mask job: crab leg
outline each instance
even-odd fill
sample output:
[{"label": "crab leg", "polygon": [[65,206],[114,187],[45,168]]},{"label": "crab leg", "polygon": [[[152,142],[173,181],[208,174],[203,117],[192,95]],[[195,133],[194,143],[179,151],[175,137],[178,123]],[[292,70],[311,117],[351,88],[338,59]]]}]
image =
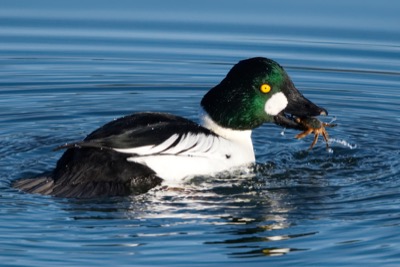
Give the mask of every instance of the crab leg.
[{"label": "crab leg", "polygon": [[323,123],[323,126],[326,127],[332,128],[337,126],[337,124],[335,124]]},{"label": "crab leg", "polygon": [[309,150],[311,150],[318,140],[319,134],[319,132],[316,132],[314,138],[313,142],[309,148]]},{"label": "crab leg", "polygon": [[328,145],[329,140],[329,136],[327,132],[326,131],[322,131],[323,138],[325,139],[327,149],[329,149],[329,143]]},{"label": "crab leg", "polygon": [[312,133],[313,131],[313,129],[309,129],[301,133],[296,135],[295,138],[299,139],[303,138],[308,135]]}]

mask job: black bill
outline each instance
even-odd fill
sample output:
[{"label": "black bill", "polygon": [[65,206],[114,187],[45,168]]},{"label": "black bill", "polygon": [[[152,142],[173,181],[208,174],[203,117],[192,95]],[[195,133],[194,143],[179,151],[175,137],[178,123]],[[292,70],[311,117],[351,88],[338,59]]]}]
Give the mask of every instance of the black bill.
[{"label": "black bill", "polygon": [[308,117],[312,117],[322,115],[328,115],[327,110],[316,105],[306,98],[296,89],[292,82],[284,88],[283,92],[287,98],[288,104],[285,109],[274,117],[275,123],[283,127],[296,129],[301,130],[305,130],[304,126],[296,122],[295,119],[297,117],[303,118]]}]

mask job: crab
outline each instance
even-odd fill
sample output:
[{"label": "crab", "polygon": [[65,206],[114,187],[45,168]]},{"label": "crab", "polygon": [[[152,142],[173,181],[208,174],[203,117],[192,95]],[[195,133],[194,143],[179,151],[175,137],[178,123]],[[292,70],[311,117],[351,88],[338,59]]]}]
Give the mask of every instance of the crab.
[{"label": "crab", "polygon": [[314,139],[309,149],[310,150],[313,148],[316,143],[318,139],[319,135],[322,135],[326,143],[326,148],[329,149],[328,140],[329,142],[329,136],[325,128],[325,127],[329,127],[331,128],[336,126],[336,124],[327,123],[319,121],[317,118],[313,117],[307,117],[303,118],[297,118],[294,120],[305,128],[303,132],[296,135],[295,138],[300,139],[305,137],[310,134],[314,132]]}]

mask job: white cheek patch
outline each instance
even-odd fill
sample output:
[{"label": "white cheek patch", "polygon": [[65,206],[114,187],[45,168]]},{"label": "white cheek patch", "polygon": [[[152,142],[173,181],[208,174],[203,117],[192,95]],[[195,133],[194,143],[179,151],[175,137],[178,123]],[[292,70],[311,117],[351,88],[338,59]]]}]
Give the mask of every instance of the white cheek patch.
[{"label": "white cheek patch", "polygon": [[273,95],[272,96],[266,103],[264,108],[266,113],[273,116],[277,115],[280,112],[284,109],[285,109],[288,103],[288,101],[286,97],[282,92],[278,92]]}]

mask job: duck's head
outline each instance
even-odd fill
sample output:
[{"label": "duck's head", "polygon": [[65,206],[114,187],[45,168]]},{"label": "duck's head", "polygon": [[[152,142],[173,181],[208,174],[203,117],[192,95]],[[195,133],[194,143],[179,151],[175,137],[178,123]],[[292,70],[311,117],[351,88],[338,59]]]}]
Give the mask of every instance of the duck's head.
[{"label": "duck's head", "polygon": [[201,104],[203,108],[214,122],[223,127],[238,130],[249,130],[257,127],[266,122],[274,122],[280,126],[299,129],[303,129],[301,125],[295,122],[294,117],[306,117],[322,115],[327,115],[328,111],[316,105],[303,96],[296,88],[285,70],[276,62],[268,58],[257,57],[243,60],[236,64],[222,81],[208,92],[202,99]]}]

